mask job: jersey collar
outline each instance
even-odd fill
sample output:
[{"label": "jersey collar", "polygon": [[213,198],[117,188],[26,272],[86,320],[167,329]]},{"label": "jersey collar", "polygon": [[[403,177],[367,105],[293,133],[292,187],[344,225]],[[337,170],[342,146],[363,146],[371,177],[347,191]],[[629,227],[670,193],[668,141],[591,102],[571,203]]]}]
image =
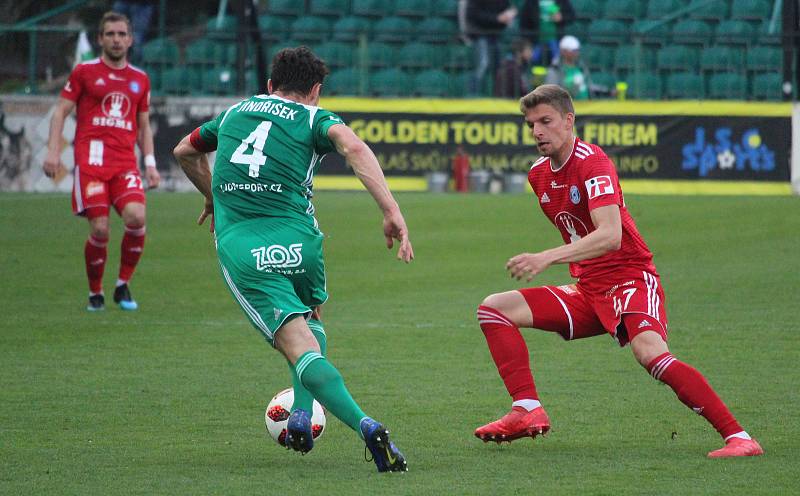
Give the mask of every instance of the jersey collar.
[{"label": "jersey collar", "polygon": [[553,161],[551,156],[550,163],[551,172],[556,173],[560,171],[568,164],[574,155],[575,147],[578,139],[576,135],[573,141],[570,153],[567,158],[557,169],[553,169]]}]

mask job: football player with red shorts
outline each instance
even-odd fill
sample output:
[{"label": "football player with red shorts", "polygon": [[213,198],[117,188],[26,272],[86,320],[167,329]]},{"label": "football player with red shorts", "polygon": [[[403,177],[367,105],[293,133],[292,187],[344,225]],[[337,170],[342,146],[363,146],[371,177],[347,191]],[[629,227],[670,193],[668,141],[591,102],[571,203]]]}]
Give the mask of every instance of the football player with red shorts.
[{"label": "football player with red shorts", "polygon": [[626,207],[614,165],[600,147],[582,141],[573,134],[575,116],[572,101],[568,93],[557,85],[542,85],[521,99],[521,109],[542,157],[531,166],[529,181],[545,215],[561,233],[565,245],[535,253],[525,253],[512,257],[506,265],[513,278],[530,280],[552,264],[569,263],[571,274],[578,284],[529,288],[490,295],[484,300],[476,313],[494,361],[512,399],[512,410],[502,418],[476,429],[475,435],[485,441],[507,441],[544,434],[550,429],[550,421],[539,400],[530,367],[528,350],[518,328],[535,328],[558,333],[565,341],[608,334],[622,346],[630,344],[634,357],[653,377],[671,387],[680,401],[705,418],[723,437],[726,446],[708,454],[711,458],[762,455],[764,450],[743,429],[700,372],[669,353],[664,293],[649,250]]},{"label": "football player with red shorts", "polygon": [[102,18],[99,25],[98,42],[103,52],[100,57],[76,66],[62,91],[50,123],[48,152],[42,167],[48,177],[55,177],[63,167],[60,161],[63,140],[62,134],[66,117],[76,108],[76,129],[74,143],[74,183],[72,199],[73,212],[88,219],[91,230],[84,249],[86,271],[90,288],[88,311],[104,310],[102,281],[106,260],[109,235],[108,215],[111,205],[123,219],[125,230],[121,244],[121,262],[113,300],[124,310],[135,310],[138,306],[131,295],[128,283],[142,254],[145,238],[145,195],[134,149],[137,141],[144,158],[147,183],[150,188],[158,187],[160,180],[153,153],[153,137],[149,122],[150,81],[145,72],[127,63],[127,53],[132,43],[132,27],[126,16],[109,11]]}]

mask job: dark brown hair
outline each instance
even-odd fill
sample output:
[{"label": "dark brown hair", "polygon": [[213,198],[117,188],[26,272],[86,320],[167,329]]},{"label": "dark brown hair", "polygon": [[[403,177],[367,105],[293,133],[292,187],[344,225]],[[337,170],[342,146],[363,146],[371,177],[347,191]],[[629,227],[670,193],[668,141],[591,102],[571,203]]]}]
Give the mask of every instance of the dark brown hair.
[{"label": "dark brown hair", "polygon": [[308,95],[316,83],[323,83],[325,76],[330,73],[324,62],[319,58],[306,46],[301,46],[296,48],[286,48],[279,51],[273,58],[271,77],[273,91],[278,91]]},{"label": "dark brown hair", "polygon": [[538,87],[520,99],[520,109],[524,114],[527,109],[531,109],[540,104],[546,104],[551,106],[563,115],[570,113],[574,114],[574,108],[571,96],[566,90],[557,85],[551,84],[545,84]]}]

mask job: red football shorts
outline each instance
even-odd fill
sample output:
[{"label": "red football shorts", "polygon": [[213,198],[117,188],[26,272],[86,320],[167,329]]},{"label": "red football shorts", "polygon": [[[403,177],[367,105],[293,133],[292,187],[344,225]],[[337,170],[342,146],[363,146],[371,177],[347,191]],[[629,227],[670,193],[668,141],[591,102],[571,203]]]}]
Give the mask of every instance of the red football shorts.
[{"label": "red football shorts", "polygon": [[625,270],[614,281],[603,285],[594,280],[592,286],[605,289],[600,292],[586,292],[582,285],[546,286],[519,290],[529,306],[533,317],[533,327],[558,333],[566,340],[580,339],[608,333],[623,347],[639,333],[650,330],[658,333],[667,341],[667,321],[664,296],[659,277],[646,271]]},{"label": "red football shorts", "polygon": [[137,169],[123,170],[106,180],[87,174],[77,166],[74,171],[74,181],[72,199],[73,211],[75,215],[84,215],[91,219],[99,217],[108,216],[110,205],[113,205],[117,213],[121,212],[127,204],[132,202],[145,204],[145,196],[142,179]]}]

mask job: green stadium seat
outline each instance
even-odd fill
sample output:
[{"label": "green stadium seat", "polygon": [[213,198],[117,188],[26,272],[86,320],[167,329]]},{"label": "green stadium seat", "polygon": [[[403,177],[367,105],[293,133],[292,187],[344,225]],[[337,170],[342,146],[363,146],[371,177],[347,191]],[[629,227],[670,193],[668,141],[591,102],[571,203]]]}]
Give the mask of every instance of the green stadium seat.
[{"label": "green stadium seat", "polygon": [[330,17],[339,17],[350,12],[350,0],[310,0],[309,14],[317,16]]},{"label": "green stadium seat", "polygon": [[469,82],[473,75],[472,71],[461,71],[450,76],[449,92],[449,96],[455,98],[464,96],[468,93],[469,87]]},{"label": "green stadium seat", "polygon": [[614,66],[617,71],[630,72],[634,71],[638,68],[640,70],[648,70],[653,68],[655,64],[655,56],[654,52],[646,48],[642,48],[637,50],[636,46],[628,45],[622,45],[615,50],[614,57]]},{"label": "green stadium seat", "polygon": [[607,46],[589,45],[583,45],[581,48],[581,60],[593,71],[598,70],[602,71],[612,68],[614,64],[615,51],[611,48]]},{"label": "green stadium seat", "polygon": [[757,99],[764,100],[779,100],[783,99],[782,84],[782,75],[775,73],[757,74],[753,79],[752,96]]},{"label": "green stadium seat", "polygon": [[575,36],[582,42],[588,40],[589,29],[593,21],[582,19],[577,19],[568,25],[566,33]]},{"label": "green stadium seat", "polygon": [[473,51],[471,47],[458,43],[460,44],[449,44],[444,46],[447,51],[445,65],[449,69],[463,69],[472,67],[473,61]]},{"label": "green stadium seat", "polygon": [[388,42],[404,42],[411,39],[415,30],[413,24],[409,19],[395,16],[391,16],[381,19],[373,25],[374,40]]},{"label": "green stadium seat", "polygon": [[668,75],[667,78],[665,92],[666,96],[670,98],[697,99],[702,99],[704,95],[704,80],[703,76],[694,72],[682,72]]},{"label": "green stadium seat", "polygon": [[420,96],[427,96],[444,97],[450,93],[450,78],[445,72],[435,69],[431,69],[420,73],[415,76],[413,82],[414,86],[413,93]]},{"label": "green stadium seat", "polygon": [[453,21],[439,17],[433,17],[422,20],[416,27],[417,39],[420,41],[434,43],[449,43],[454,41],[457,36],[458,32],[457,26]]},{"label": "green stadium seat", "polygon": [[305,1],[289,0],[269,0],[267,3],[267,12],[278,15],[297,17],[305,14]]},{"label": "green stadium seat", "polygon": [[342,42],[332,41],[321,44],[316,48],[315,53],[326,62],[329,68],[351,67],[355,63],[356,57],[357,46]]},{"label": "green stadium seat", "polygon": [[608,89],[609,91],[615,88],[617,81],[617,77],[613,74],[609,72],[603,71],[596,72],[590,73],[590,79],[592,84],[601,86]]},{"label": "green stadium seat", "polygon": [[372,41],[367,45],[366,60],[367,65],[372,68],[376,68],[392,67],[396,66],[396,50],[394,46],[387,43],[376,41]]},{"label": "green stadium seat", "polygon": [[328,76],[323,84],[323,89],[325,94],[334,95],[358,95],[361,76],[358,70],[350,68],[334,71]]},{"label": "green stadium seat", "polygon": [[215,47],[217,43],[211,40],[204,38],[200,38],[185,47],[185,61],[187,64],[200,65],[210,65],[215,63]]},{"label": "green stadium seat", "polygon": [[773,27],[771,20],[766,20],[762,22],[758,30],[758,43],[764,45],[777,45],[781,44],[782,35],[781,34],[781,22],[779,18]]},{"label": "green stadium seat", "polygon": [[628,83],[627,98],[654,100],[658,100],[662,98],[662,79],[656,74],[645,72],[636,75],[631,75],[625,80]]},{"label": "green stadium seat", "polygon": [[781,47],[769,46],[752,46],[747,50],[746,57],[746,69],[749,71],[780,71],[783,63],[783,55]]},{"label": "green stadium seat", "polygon": [[325,40],[330,36],[331,24],[328,20],[322,17],[314,16],[307,16],[299,18],[291,24],[291,35],[293,39],[303,42],[319,42]]},{"label": "green stadium seat", "polygon": [[708,97],[715,99],[733,99],[742,100],[746,99],[747,91],[747,81],[745,77],[739,74],[731,73],[713,74],[709,80],[709,86]]},{"label": "green stadium seat", "polygon": [[755,36],[755,30],[749,22],[738,20],[723,20],[717,25],[715,38],[717,43],[732,44],[751,44]]},{"label": "green stadium seat", "polygon": [[628,26],[624,23],[618,20],[602,19],[598,19],[590,24],[587,36],[589,42],[601,44],[618,44],[629,41],[629,33]]},{"label": "green stadium seat", "polygon": [[631,29],[632,36],[634,40],[639,39],[644,43],[650,45],[665,45],[669,40],[671,33],[671,29],[668,23],[662,23],[659,21],[645,20],[637,20],[632,24]]},{"label": "green stadium seat", "polygon": [[577,19],[590,21],[601,18],[603,15],[603,11],[605,4],[602,0],[572,0],[571,3],[575,11],[576,17]]},{"label": "green stadium seat", "polygon": [[156,38],[145,43],[142,48],[142,60],[144,64],[168,64],[172,65],[178,61],[180,55],[178,46],[171,38]]},{"label": "green stadium seat", "polygon": [[433,16],[443,17],[455,20],[458,14],[458,0],[431,0],[431,5],[430,14]]},{"label": "green stadium seat", "polygon": [[185,93],[188,87],[188,78],[187,71],[182,68],[170,68],[164,70],[162,74],[162,90],[165,94],[174,95],[180,95]]},{"label": "green stadium seat", "polygon": [[642,2],[639,0],[611,0],[606,3],[604,8],[603,15],[604,19],[614,19],[627,20],[631,21],[640,18],[642,14],[641,10]]},{"label": "green stadium seat", "polygon": [[216,17],[212,17],[207,20],[206,25],[206,36],[213,39],[231,40],[236,38],[238,23],[236,16],[230,15],[226,15],[221,18]]},{"label": "green stadium seat", "polygon": [[358,41],[362,35],[367,36],[371,33],[370,21],[366,17],[352,16],[347,16],[341,18],[333,24],[332,31],[332,39],[338,41]]},{"label": "green stadium seat", "polygon": [[440,68],[445,66],[450,52],[445,46],[418,42],[411,42],[399,48],[397,55],[397,62],[400,67],[407,69]]},{"label": "green stadium seat", "polygon": [[288,34],[290,30],[291,22],[284,18],[271,15],[263,15],[258,17],[258,24],[259,30],[263,39],[269,41],[278,41],[284,39]]},{"label": "green stadium seat", "polygon": [[227,95],[235,93],[237,81],[235,68],[231,67],[221,67],[206,71],[203,75],[202,87],[205,92],[216,95]]},{"label": "green stadium seat", "polygon": [[659,70],[672,72],[677,71],[688,71],[695,70],[699,62],[699,58],[698,49],[692,46],[678,45],[671,45],[658,50],[656,57],[657,67]]},{"label": "green stadium seat", "polygon": [[430,15],[430,9],[431,5],[429,0],[395,0],[393,14],[397,16],[417,18],[423,18]]},{"label": "green stadium seat", "polygon": [[712,30],[709,24],[701,20],[693,19],[680,20],[673,26],[672,33],[673,42],[683,44],[697,44],[704,45],[710,42],[712,37]]},{"label": "green stadium seat", "polygon": [[407,73],[399,69],[392,68],[374,72],[370,75],[369,84],[370,94],[377,96],[406,96],[410,94],[411,90],[411,79]]},{"label": "green stadium seat", "polygon": [[156,95],[160,95],[163,93],[161,89],[162,84],[162,80],[161,76],[163,69],[157,65],[152,66],[144,66],[143,68],[148,75],[150,81],[152,94]]},{"label": "green stadium seat", "polygon": [[676,12],[678,10],[686,7],[686,3],[681,0],[649,0],[646,9],[646,17],[651,20],[656,20],[661,19]]},{"label": "green stadium seat", "polygon": [[733,0],[730,17],[733,19],[753,21],[760,21],[764,19],[769,18],[772,13],[772,2],[765,0]]},{"label": "green stadium seat", "polygon": [[699,64],[702,71],[723,71],[740,70],[744,63],[744,55],[743,49],[726,46],[721,46],[717,45],[706,48],[701,52]]},{"label": "green stadium seat", "polygon": [[352,13],[353,15],[379,18],[388,16],[391,12],[391,2],[387,2],[382,0],[352,0]]},{"label": "green stadium seat", "polygon": [[703,19],[716,22],[728,18],[730,9],[729,0],[691,0],[689,7],[694,9],[689,14],[690,17],[696,19]]}]

